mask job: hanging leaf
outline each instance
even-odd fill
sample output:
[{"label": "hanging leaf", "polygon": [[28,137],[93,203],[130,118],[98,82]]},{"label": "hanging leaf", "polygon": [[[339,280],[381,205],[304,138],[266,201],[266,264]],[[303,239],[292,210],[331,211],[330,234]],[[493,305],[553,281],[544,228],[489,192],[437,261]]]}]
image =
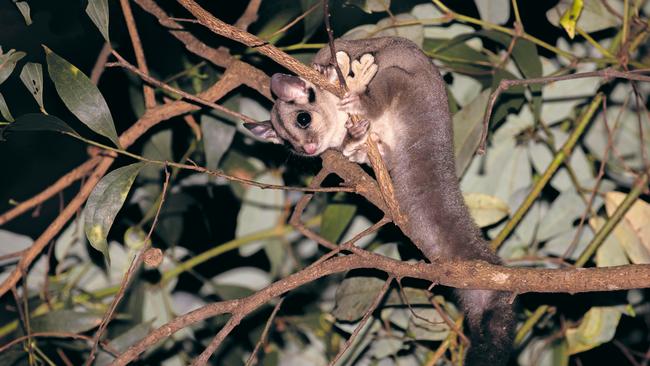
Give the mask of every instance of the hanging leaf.
[{"label": "hanging leaf", "polygon": [[121,208],[136,177],[141,168],[146,164],[143,163],[136,163],[116,169],[105,176],[97,185],[91,193],[87,201],[84,211],[85,219],[84,230],[89,241],[92,246],[103,254],[110,265],[110,258],[108,250],[107,236],[110,229],[117,214]]},{"label": "hanging leaf", "polygon": [[568,354],[574,354],[586,351],[608,342],[613,339],[617,327],[621,316],[621,308],[617,306],[609,307],[593,307],[586,313],[578,327],[567,329],[565,334],[568,345]]},{"label": "hanging leaf", "polygon": [[[172,129],[166,129],[155,133],[145,142],[142,151],[142,155],[149,159],[161,161],[173,161],[172,140]],[[145,180],[157,182],[161,179],[162,170],[160,166],[152,165],[144,167],[138,177],[139,181]]]},{"label": "hanging leaf", "polygon": [[480,142],[481,133],[483,128],[483,118],[491,91],[485,89],[480,95],[453,116],[454,142],[454,151],[456,158],[456,163],[457,175],[461,176],[472,160],[476,150]]},{"label": "hanging leaf", "polygon": [[510,0],[474,0],[480,16],[481,20],[487,21],[491,23],[498,24],[503,24],[507,22],[509,18],[510,14]]},{"label": "hanging leaf", "polygon": [[201,115],[200,124],[203,137],[202,141],[204,148],[206,163],[206,167],[213,170],[218,168],[221,160],[226,151],[228,150],[234,138],[236,128],[217,119],[209,115]]},{"label": "hanging leaf", "polygon": [[86,14],[90,17],[92,21],[101,33],[106,42],[110,42],[109,35],[109,17],[108,0],[88,0],[88,4],[86,8]]},{"label": "hanging leaf", "polygon": [[571,39],[575,38],[576,26],[577,22],[583,9],[583,0],[573,0],[571,7],[566,10],[560,19],[559,23],[565,30]]},{"label": "hanging leaf", "polygon": [[316,6],[316,8],[304,18],[303,23],[304,27],[304,31],[303,42],[308,40],[318,29],[323,23],[324,15],[324,8],[321,0],[300,0],[301,6],[303,13],[307,11],[314,6]]},{"label": "hanging leaf", "polygon": [[[594,32],[617,26],[622,23],[622,18],[618,15],[623,13],[623,1],[607,2],[615,11],[610,11],[601,1],[595,0],[589,0],[584,3],[576,25],[588,33]],[[560,0],[558,4],[553,8],[549,9],[546,14],[548,21],[557,27],[561,26],[560,21],[562,15],[566,13],[571,7],[576,6],[576,2],[583,2],[580,0]],[[574,11],[574,15],[578,14]]]},{"label": "hanging leaf", "polygon": [[30,113],[21,116],[7,127],[7,131],[19,131],[23,132],[36,131],[50,131],[74,134],[74,135],[78,135],[75,130],[74,130],[64,122],[57,117],[52,115],[47,115],[39,113]]},{"label": "hanging leaf", "polygon": [[335,203],[333,204],[329,204],[324,210],[320,235],[331,242],[336,243],[350,223],[356,211],[356,206],[348,204],[339,204]]},{"label": "hanging leaf", "polygon": [[29,4],[25,1],[14,1],[14,3],[17,7],[24,19],[27,26],[31,25],[32,21],[30,13],[30,8]]},{"label": "hanging leaf", "polygon": [[56,310],[34,318],[30,320],[30,324],[32,332],[59,332],[63,331],[73,333],[82,333],[94,328],[100,324],[102,317],[102,313],[97,313],[83,312],[66,309]]},{"label": "hanging leaf", "polygon": [[466,193],[463,195],[472,217],[478,226],[481,227],[489,226],[498,222],[509,215],[509,207],[507,203],[496,197],[479,193]]},{"label": "hanging leaf", "polygon": [[366,277],[357,276],[346,278],[337,289],[335,299],[336,305],[331,314],[341,321],[348,321],[350,322],[359,320],[364,314],[374,301],[386,281],[375,277]]},{"label": "hanging leaf", "polygon": [[119,147],[119,142],[111,114],[106,102],[97,87],[77,68],[56,54],[48,48],[44,46],[48,65],[48,71],[59,95],[65,104],[76,117],[94,131],[110,139],[115,145]]},{"label": "hanging leaf", "polygon": [[14,120],[13,116],[12,116],[4,98],[2,94],[0,92],[0,114],[5,120],[9,122],[13,122]]},{"label": "hanging leaf", "polygon": [[0,49],[0,84],[2,84],[10,75],[13,71],[18,61],[24,57],[27,54],[23,52],[17,52],[13,49],[9,50],[8,52],[3,54],[1,46]]},{"label": "hanging leaf", "polygon": [[391,0],[346,0],[345,5],[358,7],[358,8],[367,13],[380,12],[385,12],[390,8]]},{"label": "hanging leaf", "polygon": [[[646,264],[650,263],[650,224],[650,204],[638,198],[625,215],[622,221],[616,227],[613,233],[625,250],[632,263],[637,264]],[[608,192],[605,196],[605,204],[607,213],[611,216],[625,198],[626,194],[619,192]]]},{"label": "hanging leaf", "polygon": [[41,109],[44,109],[43,98],[43,81],[42,66],[41,64],[28,62],[24,65],[20,75],[21,80],[25,86],[30,92],[35,99]]}]

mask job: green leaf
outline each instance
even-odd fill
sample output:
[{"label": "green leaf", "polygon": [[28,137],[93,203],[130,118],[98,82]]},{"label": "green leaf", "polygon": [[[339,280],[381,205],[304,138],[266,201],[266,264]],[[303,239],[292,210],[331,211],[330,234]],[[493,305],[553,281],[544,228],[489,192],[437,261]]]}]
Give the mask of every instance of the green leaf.
[{"label": "green leaf", "polygon": [[[242,206],[237,217],[237,226],[235,232],[237,238],[263,230],[270,229],[276,226],[282,218],[285,201],[285,191],[269,189],[262,189],[257,187],[249,186],[244,193]],[[254,254],[258,251],[266,244],[272,245],[268,240],[259,240],[239,248],[240,255],[245,256],[249,256]],[[279,173],[275,172],[267,172],[256,178],[256,180],[262,183],[283,185],[283,180]]]},{"label": "green leaf", "polygon": [[44,107],[43,100],[43,81],[42,66],[41,64],[28,62],[24,65],[20,75],[21,80],[25,86],[30,92],[35,99],[41,109],[45,108]]},{"label": "green leaf", "polygon": [[456,163],[457,175],[461,176],[472,160],[479,144],[481,135],[483,128],[483,118],[491,91],[485,89],[480,95],[453,116],[453,125],[454,151],[456,158]]},{"label": "green leaf", "polygon": [[12,116],[4,98],[2,94],[0,92],[0,114],[5,120],[9,122],[13,122],[14,120],[13,116]]},{"label": "green leaf", "polygon": [[[119,353],[125,352],[131,345],[133,345],[145,337],[152,330],[152,326],[151,322],[143,322],[131,328],[125,332],[114,338],[108,343],[108,346]],[[115,360],[114,356],[106,352],[100,352],[94,364],[97,366],[104,366],[108,365]]]},{"label": "green leaf", "polygon": [[88,0],[88,4],[86,8],[86,12],[87,14],[101,33],[106,42],[110,42],[109,35],[109,17],[108,0]]},{"label": "green leaf", "polygon": [[341,321],[358,321],[372,304],[386,281],[375,277],[366,277],[356,276],[346,278],[337,289],[335,297],[336,306],[332,312],[332,315]]},{"label": "green leaf", "polygon": [[574,354],[586,351],[608,342],[613,339],[617,327],[621,316],[621,308],[617,306],[612,306],[608,307],[593,307],[586,313],[578,327],[567,329],[565,334],[568,345],[568,354]]},{"label": "green leaf", "polygon": [[[145,143],[143,147],[142,154],[145,157],[149,159],[163,161],[173,161],[172,140],[172,129],[164,129],[166,130],[159,131],[153,134]],[[139,181],[145,180],[157,182],[161,179],[161,174],[162,170],[159,166],[151,165],[143,168],[141,173],[139,176]]]},{"label": "green leaf", "polygon": [[13,71],[18,61],[24,57],[27,54],[23,52],[16,52],[13,48],[6,53],[2,54],[2,49],[0,46],[0,84],[2,84],[10,75]]},{"label": "green leaf", "polygon": [[58,332],[63,331],[73,333],[82,333],[94,328],[100,324],[102,317],[102,313],[97,313],[83,312],[66,309],[56,310],[34,318],[30,320],[30,325],[33,332]]},{"label": "green leaf", "polygon": [[119,147],[119,142],[111,114],[106,102],[97,87],[77,68],[56,54],[48,48],[44,46],[48,65],[49,74],[55,85],[57,92],[65,104],[76,117],[94,131],[110,139],[115,145]]},{"label": "green leaf", "polygon": [[84,211],[85,219],[84,230],[89,241],[92,246],[103,254],[110,265],[110,260],[108,249],[107,237],[110,229],[116,216],[126,199],[132,184],[140,170],[146,164],[142,163],[134,163],[114,170],[101,179],[88,198]]},{"label": "green leaf", "polygon": [[[581,28],[588,33],[594,32],[612,27],[619,26],[622,22],[622,18],[618,15],[623,13],[623,1],[608,2],[608,5],[612,7],[616,11],[611,11],[600,1],[589,0],[584,2],[584,6],[577,22],[577,26]],[[577,0],[561,0],[555,7],[548,10],[546,14],[548,21],[559,28],[561,18]]]},{"label": "green leaf", "polygon": [[317,6],[314,10],[304,18],[303,22],[304,30],[303,42],[308,40],[318,29],[323,23],[324,15],[324,9],[320,0],[300,0],[302,11],[305,12],[313,6]]},{"label": "green leaf", "polygon": [[438,311],[433,308],[430,307],[426,308],[414,308],[413,312],[418,315],[410,317],[409,325],[407,329],[407,333],[414,338],[418,340],[433,341],[440,341],[446,339],[449,333],[449,328]]},{"label": "green leaf", "polygon": [[469,209],[473,219],[479,227],[489,226],[498,222],[509,215],[509,207],[506,202],[496,197],[479,193],[465,193],[464,198],[465,202]]},{"label": "green leaf", "polygon": [[509,0],[474,0],[480,16],[480,19],[496,24],[503,24],[507,22],[509,18],[510,14],[510,4]]},{"label": "green leaf", "polygon": [[29,4],[25,1],[14,1],[14,3],[17,7],[24,19],[27,26],[31,25],[32,21],[30,13],[30,9]]},{"label": "green leaf", "polygon": [[490,63],[489,58],[465,43],[466,40],[473,37],[473,35],[462,34],[451,39],[429,38],[424,38],[423,48],[430,57],[438,59],[456,71],[473,74],[476,73],[483,73],[487,70],[487,66],[477,65],[478,62],[488,64]]},{"label": "green leaf", "polygon": [[203,137],[203,143],[207,168],[212,170],[217,169],[223,156],[230,146],[233,140],[236,130],[236,128],[217,119],[209,115],[201,115],[200,124]]},{"label": "green leaf", "polygon": [[[525,102],[524,89],[522,86],[515,86],[502,93],[499,97],[494,107],[490,123],[492,125],[496,124],[508,115],[508,114],[519,110]],[[502,79],[517,79],[516,76],[509,72],[498,68],[495,72],[492,84],[492,90],[496,89]]]},{"label": "green leaf", "polygon": [[75,130],[74,130],[64,122],[57,117],[52,115],[47,115],[39,113],[29,113],[19,117],[7,127],[7,131],[19,131],[23,132],[34,131],[50,131],[74,134],[74,135],[78,135]]},{"label": "green leaf", "polygon": [[388,10],[391,4],[391,0],[346,0],[345,5],[351,6],[355,6],[367,13],[380,12],[384,12]]},{"label": "green leaf", "polygon": [[326,208],[323,214],[322,224],[320,232],[320,235],[331,242],[337,243],[346,228],[347,228],[355,214],[357,206],[348,204],[338,204],[329,204]]}]

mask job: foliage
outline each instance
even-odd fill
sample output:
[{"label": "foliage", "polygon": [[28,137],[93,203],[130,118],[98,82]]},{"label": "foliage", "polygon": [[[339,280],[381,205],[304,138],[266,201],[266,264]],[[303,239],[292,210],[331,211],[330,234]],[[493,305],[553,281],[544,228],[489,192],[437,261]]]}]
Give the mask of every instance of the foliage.
[{"label": "foliage", "polygon": [[[1,298],[0,337],[4,344],[29,332],[37,335],[0,353],[0,364],[60,364],[65,356],[78,365],[88,358],[92,338],[133,259],[149,244],[164,251],[160,266],[138,268],[100,343],[95,364],[107,364],[151,331],[180,315],[214,301],[242,298],[311,264],[327,251],[289,225],[288,214],[303,193],[250,186],[227,176],[275,185],[308,186],[319,163],[294,156],[280,148],[253,140],[235,117],[216,110],[195,108],[185,119],[164,122],[144,134],[141,144],[123,148],[118,134],[131,125],[117,122],[144,116],[141,83],[127,69],[110,72],[130,74],[129,85],[95,85],[76,64],[74,53],[58,53],[54,45],[45,45],[44,52],[30,54],[26,63],[24,51],[0,51],[0,83],[19,77],[28,91],[4,88],[4,93],[21,93],[33,108],[14,119],[10,111],[15,107],[0,94],[1,138],[23,142],[44,131],[63,133],[68,139],[51,140],[66,145],[82,142],[124,158],[96,185],[82,212],[69,222],[52,243],[51,253],[42,255],[28,270],[15,298],[6,294]],[[546,10],[545,18],[526,9],[533,4],[521,1],[479,1],[450,9],[452,1],[347,0],[330,4],[336,36],[353,39],[395,34],[413,40],[439,67],[447,83],[454,125],[458,172],[470,211],[488,239],[496,239],[524,201],[533,200],[513,232],[495,246],[508,265],[556,268],[578,263],[642,174],[650,170],[649,83],[598,77],[517,86],[504,91],[493,106],[485,155],[476,155],[490,96],[502,79],[529,79],[613,68],[624,71],[650,68],[648,49],[650,2],[641,0],[563,0]],[[288,293],[257,356],[263,365],[324,365],[334,358],[359,324],[363,324],[338,365],[435,365],[457,361],[463,349],[462,338],[450,325],[462,326],[462,316],[444,291],[431,293],[424,282],[408,281],[392,286],[366,324],[361,321],[385,284],[385,275],[372,271],[356,271],[321,279]],[[583,295],[522,296],[515,357],[520,365],[598,364],[604,359],[622,364],[628,356],[640,361],[648,348],[648,290]],[[262,1],[258,19],[248,30],[305,62],[326,42],[319,1]],[[378,220],[378,212],[352,193],[318,193],[304,212],[303,222],[331,242],[343,243]],[[650,263],[650,206],[646,192],[638,198],[586,265],[597,266]],[[186,55],[163,53],[165,58],[148,57],[152,77],[196,95],[224,76],[222,68]],[[219,316],[179,331],[142,354],[142,364],[183,365],[199,354],[227,320]],[[267,306],[247,317],[211,360],[217,364],[245,363],[259,339],[273,306]],[[108,16],[118,13],[117,2],[89,0],[84,8],[97,33],[96,43],[108,41],[121,53],[129,42],[121,23]],[[15,230],[0,228],[0,279],[4,281],[17,266],[16,260],[41,232]],[[356,245],[399,260],[421,259],[405,239],[388,229],[363,237]],[[239,87],[217,102],[255,120],[268,119],[270,103],[254,91]],[[605,98],[573,149],[563,149],[597,92]],[[228,43],[231,54],[270,73],[278,67],[251,49]],[[129,112],[110,105],[115,94],[130,95]],[[215,17],[236,19],[243,9],[225,10],[213,9]],[[159,87],[156,91],[158,104],[179,96]],[[28,25],[31,21],[28,1],[15,2]],[[220,174],[207,174],[178,164],[201,165]],[[141,33],[158,30],[160,25],[142,21]],[[549,173],[550,182],[536,194],[534,188]],[[19,202],[29,196],[22,192],[7,192]],[[568,155],[555,173],[546,169]],[[291,23],[306,11],[307,16],[296,24]],[[38,332],[52,332],[57,336],[38,336]],[[139,11],[137,21],[151,16]],[[43,61],[49,70],[44,81]],[[62,104],[49,89],[53,86]]]}]

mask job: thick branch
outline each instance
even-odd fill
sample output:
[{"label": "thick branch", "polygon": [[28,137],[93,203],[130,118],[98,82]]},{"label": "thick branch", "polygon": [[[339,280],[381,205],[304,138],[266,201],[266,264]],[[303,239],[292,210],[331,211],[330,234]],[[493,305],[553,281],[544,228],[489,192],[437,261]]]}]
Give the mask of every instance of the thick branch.
[{"label": "thick branch", "polygon": [[462,262],[452,261],[436,262],[431,264],[423,263],[402,262],[372,253],[368,253],[363,256],[353,254],[318,263],[276,282],[248,297],[241,299],[213,303],[178,317],[150,333],[138,343],[132,346],[115,361],[113,365],[124,365],[134,360],[149,347],[179,330],[201,320],[221,314],[229,313],[238,316],[249,314],[272,299],[321,277],[354,269],[367,268],[378,269],[398,278],[407,277],[423,279],[444,285],[457,288],[485,289],[518,292],[561,292],[574,293],[600,291],[611,291],[650,287],[650,265],[634,265],[600,268],[576,269],[546,269],[512,268],[493,265],[480,261],[468,261]]}]

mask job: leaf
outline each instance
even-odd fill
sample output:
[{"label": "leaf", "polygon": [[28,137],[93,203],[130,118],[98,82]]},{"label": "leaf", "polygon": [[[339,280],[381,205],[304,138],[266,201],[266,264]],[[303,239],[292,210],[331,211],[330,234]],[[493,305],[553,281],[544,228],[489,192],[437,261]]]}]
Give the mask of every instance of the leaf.
[{"label": "leaf", "polygon": [[[576,25],[588,33],[594,32],[612,27],[620,26],[622,19],[617,15],[623,13],[623,1],[609,2],[609,5],[613,7],[615,12],[609,11],[602,1],[594,0],[587,0],[584,4],[581,14]],[[573,5],[575,0],[560,0],[558,4],[553,8],[549,9],[546,14],[548,21],[558,28],[560,25],[560,18]]]},{"label": "leaf", "polygon": [[327,206],[324,211],[320,233],[321,236],[333,243],[337,243],[344,231],[350,223],[356,212],[356,205],[334,203]]},{"label": "leaf", "polygon": [[[282,218],[283,210],[285,202],[285,192],[280,190],[262,189],[257,187],[249,186],[244,193],[242,206],[237,217],[237,225],[235,233],[237,238],[277,226]],[[253,242],[239,248],[239,254],[246,257],[254,254],[261,249],[265,242],[265,240]],[[281,176],[276,172],[269,172],[263,174],[257,178],[258,182],[270,184],[283,184]]]},{"label": "leaf", "polygon": [[586,351],[608,342],[613,339],[617,327],[621,316],[621,312],[620,307],[613,307],[593,307],[586,313],[578,327],[567,329],[565,334],[568,345],[568,354],[574,354]]},{"label": "leaf", "polygon": [[[501,94],[493,108],[493,112],[491,117],[490,124],[494,125],[510,114],[514,111],[518,111],[526,101],[524,93],[524,88],[520,86],[516,86],[508,89]],[[502,69],[496,69],[492,82],[492,90],[496,89],[502,79],[518,79],[514,74]]]},{"label": "leaf", "polygon": [[503,24],[507,22],[509,18],[510,14],[510,4],[509,0],[474,0],[479,13],[481,19],[487,21],[491,23],[499,24]]},{"label": "leaf", "polygon": [[25,86],[30,92],[35,99],[41,109],[45,108],[44,107],[43,100],[43,82],[42,65],[38,63],[33,63],[29,62],[24,65],[20,75],[21,80]]},{"label": "leaf", "polygon": [[48,65],[48,71],[58,93],[65,104],[77,118],[95,132],[108,138],[119,148],[119,142],[111,114],[106,102],[97,87],[77,68],[56,54],[48,48],[44,46]]},{"label": "leaf", "polygon": [[423,50],[431,57],[442,61],[459,72],[472,73],[486,71],[486,67],[478,63],[489,64],[489,58],[472,47],[465,41],[473,37],[466,34],[461,34],[451,39],[437,38],[430,38],[428,34],[423,43]]},{"label": "leaf", "polygon": [[102,317],[102,313],[97,313],[83,312],[66,309],[56,310],[34,318],[30,320],[31,332],[58,332],[63,331],[73,333],[82,333],[94,328],[100,324]]},{"label": "leaf", "polygon": [[[412,22],[418,19],[411,14],[405,13],[394,15],[394,17],[383,18],[375,25],[362,25],[352,29],[345,33],[341,38],[352,40],[355,39],[361,39],[373,37],[393,36],[397,36],[409,39],[415,43],[420,47],[422,47],[424,39],[424,27],[417,22]],[[395,22],[406,23],[414,23],[409,25],[394,27]]]},{"label": "leaf", "polygon": [[88,4],[85,10],[87,14],[98,29],[101,33],[106,42],[110,42],[109,33],[109,17],[108,0],[88,0]]},{"label": "leaf", "polygon": [[399,351],[403,349],[408,347],[403,339],[395,337],[382,337],[372,342],[370,348],[369,353],[375,358],[380,360],[389,356],[396,356]]},{"label": "leaf", "polygon": [[39,131],[49,131],[74,134],[78,136],[77,132],[57,117],[52,115],[47,115],[39,113],[29,113],[19,117],[7,127],[7,131],[18,131],[22,132]]},{"label": "leaf", "polygon": [[538,230],[537,239],[542,241],[569,230],[573,227],[573,221],[579,218],[585,209],[585,204],[575,190],[571,189],[561,193],[552,203],[549,209],[543,217]]},{"label": "leaf", "polygon": [[358,7],[358,8],[367,13],[380,12],[385,12],[390,8],[391,0],[346,0],[345,5]]},{"label": "leaf", "polygon": [[2,54],[2,49],[0,46],[0,85],[10,76],[14,69],[18,61],[23,58],[27,54],[24,52],[16,52],[13,48],[6,53]]},{"label": "leaf", "polygon": [[234,269],[224,272],[212,278],[212,282],[215,284],[222,285],[237,286],[246,288],[255,291],[257,291],[269,285],[271,282],[269,275],[264,271],[255,267],[239,267]]},{"label": "leaf", "polygon": [[101,179],[91,193],[87,201],[84,211],[85,221],[84,226],[84,230],[89,241],[92,246],[103,254],[110,265],[110,258],[108,250],[107,236],[110,229],[116,216],[126,199],[132,184],[140,170],[146,164],[142,163],[134,163],[114,170]]},{"label": "leaf", "polygon": [[229,148],[234,138],[236,132],[236,128],[217,119],[209,115],[203,114],[205,115],[201,115],[200,122],[203,138],[202,140],[204,148],[206,163],[206,168],[213,170],[218,168],[222,158],[225,153]]},{"label": "leaf", "polygon": [[304,31],[303,42],[307,41],[312,35],[316,32],[323,22],[324,13],[324,9],[320,0],[300,0],[301,6],[303,13],[310,9],[313,6],[317,6],[314,10],[304,18],[303,23]]},{"label": "leaf", "polygon": [[[155,133],[146,141],[143,147],[142,154],[145,157],[153,160],[166,161],[173,161],[172,142],[172,129],[167,129]],[[161,175],[162,169],[158,166],[151,165],[143,168],[141,174],[139,175],[139,179],[152,181],[156,182],[161,179]]]},{"label": "leaf", "polygon": [[2,94],[0,92],[0,114],[5,120],[9,122],[13,122],[14,120],[13,116],[12,116],[4,98]]},{"label": "leaf", "polygon": [[538,337],[530,340],[524,349],[518,357],[518,365],[525,366],[569,366],[569,356],[567,352],[567,347],[566,342],[560,341],[549,342],[548,337]]},{"label": "leaf", "polygon": [[[133,327],[111,340],[107,345],[111,349],[121,353],[125,352],[131,345],[133,345],[142,339],[152,330],[152,326],[151,322],[144,322]],[[98,354],[96,361],[93,364],[97,366],[104,366],[108,365],[115,360],[114,356],[106,352],[102,352]]]},{"label": "leaf", "polygon": [[17,7],[24,19],[27,26],[31,25],[32,21],[30,13],[30,8],[29,4],[25,1],[14,1],[14,3]]},{"label": "leaf", "polygon": [[[611,266],[626,265],[630,263],[627,257],[623,247],[618,240],[617,235],[611,235],[611,233],[599,247],[596,253],[596,257],[595,261],[598,267],[606,267]],[[591,225],[596,230],[600,230],[605,223],[604,219],[599,217],[595,217],[589,220]]]},{"label": "leaf", "polygon": [[454,151],[456,158],[456,167],[457,175],[461,176],[467,168],[472,160],[476,150],[480,142],[481,133],[483,128],[483,118],[491,91],[485,89],[480,95],[453,116],[453,125]]},{"label": "leaf", "polygon": [[433,341],[439,341],[443,340],[448,336],[449,328],[437,310],[429,307],[430,308],[414,308],[413,312],[419,316],[411,316],[407,330],[407,334],[418,340]]},{"label": "leaf", "polygon": [[479,227],[489,226],[498,222],[509,215],[509,208],[507,203],[496,197],[479,193],[465,193],[463,196],[472,216],[474,220]]},{"label": "leaf", "polygon": [[335,300],[336,304],[332,314],[336,318],[341,321],[358,321],[372,304],[386,281],[375,277],[366,277],[356,276],[345,278],[336,291]]},{"label": "leaf", "polygon": [[571,39],[575,38],[576,25],[579,18],[583,9],[583,0],[573,0],[571,7],[566,10],[560,19],[559,23],[565,30]]},{"label": "leaf", "polygon": [[[638,198],[616,227],[613,234],[617,238],[633,264],[646,264],[650,263],[650,224],[650,204]],[[605,204],[608,215],[611,216],[624,199],[626,195],[620,192],[608,192],[605,196]]]}]

